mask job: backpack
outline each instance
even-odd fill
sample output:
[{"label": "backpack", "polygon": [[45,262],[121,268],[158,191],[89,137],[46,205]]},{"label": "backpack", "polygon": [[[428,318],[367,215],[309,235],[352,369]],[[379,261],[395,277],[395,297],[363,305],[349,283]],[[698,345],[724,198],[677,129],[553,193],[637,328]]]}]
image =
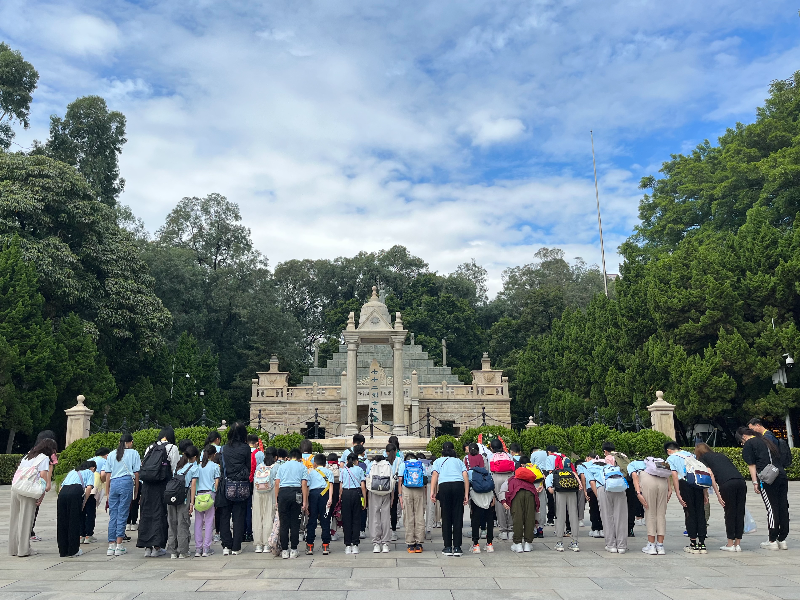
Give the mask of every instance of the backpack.
[{"label": "backpack", "polygon": [[572,469],[572,464],[570,459],[562,454],[555,454],[555,470],[566,469]]},{"label": "backpack", "polygon": [[528,464],[524,468],[530,471],[534,474],[534,481],[540,481],[544,479],[544,475],[538,466],[533,464]]},{"label": "backpack", "polygon": [[268,466],[264,463],[260,463],[255,469],[253,478],[254,488],[256,492],[267,492],[272,490],[274,486],[274,482],[271,479],[271,472],[272,466]]},{"label": "backpack", "polygon": [[314,469],[316,465],[315,464],[313,458],[313,454],[308,458],[303,458],[302,461],[304,465],[308,469]]},{"label": "backpack", "polygon": [[712,485],[712,479],[708,467],[692,456],[685,456],[684,460],[686,468],[686,480],[689,485],[700,488],[710,488]]},{"label": "backpack", "polygon": [[523,467],[516,469],[514,477],[523,481],[533,484],[537,479],[536,473],[531,469]]},{"label": "backpack", "polygon": [[280,556],[281,552],[280,541],[280,525],[279,516],[276,512],[273,522],[273,526],[267,540],[267,549],[275,556]]},{"label": "backpack", "polygon": [[789,468],[792,464],[792,459],[793,461],[791,450],[786,439],[780,439],[778,443],[780,457],[782,465],[785,469]]},{"label": "backpack", "polygon": [[475,493],[485,493],[494,491],[495,486],[494,481],[490,473],[484,467],[476,467],[471,470],[472,474],[471,483],[471,487]]},{"label": "backpack", "polygon": [[388,495],[394,490],[394,479],[392,475],[392,467],[385,459],[372,464],[369,475],[367,475],[366,487],[368,492],[378,495]]},{"label": "backpack", "polygon": [[644,459],[645,465],[645,473],[656,477],[667,478],[671,476],[671,468],[667,462],[660,458],[648,457]]},{"label": "backpack", "polygon": [[569,468],[557,468],[552,472],[553,476],[553,487],[556,492],[575,492],[580,488],[580,483],[573,471]]},{"label": "backpack", "polygon": [[425,477],[422,463],[418,460],[414,461],[407,461],[404,466],[403,483],[404,486],[410,488],[422,488],[425,484]]},{"label": "backpack", "polygon": [[167,444],[156,443],[149,449],[141,463],[139,474],[140,480],[146,483],[159,483],[169,480],[172,475],[172,470],[166,446]]},{"label": "backpack", "polygon": [[166,504],[174,506],[178,506],[184,504],[187,496],[186,477],[188,470],[184,473],[180,473],[176,472],[174,476],[167,483],[164,494]]},{"label": "backpack", "polygon": [[515,469],[515,464],[513,458],[508,454],[504,452],[500,452],[494,454],[489,464],[492,473],[512,473]]},{"label": "backpack", "polygon": [[623,476],[627,479],[632,479],[628,472],[628,468],[632,460],[624,454],[620,452],[613,452],[611,453],[614,457],[615,463],[619,468]]},{"label": "backpack", "polygon": [[605,491],[608,493],[616,493],[625,492],[629,486],[626,478],[619,466],[606,466],[603,471],[605,482]]}]

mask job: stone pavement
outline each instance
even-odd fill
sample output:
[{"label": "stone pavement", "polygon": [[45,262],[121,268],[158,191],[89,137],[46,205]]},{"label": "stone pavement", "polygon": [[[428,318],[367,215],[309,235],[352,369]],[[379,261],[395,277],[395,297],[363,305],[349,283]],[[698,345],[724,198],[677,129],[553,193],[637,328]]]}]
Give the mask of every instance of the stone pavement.
[{"label": "stone pavement", "polygon": [[[712,498],[708,556],[684,554],[682,513],[674,497],[668,508],[667,556],[646,556],[639,551],[645,540],[643,527],[636,527],[636,538],[629,539],[630,553],[623,555],[604,553],[602,540],[587,537],[588,528],[580,528],[581,553],[555,553],[551,527],[545,540],[536,540],[534,552],[519,555],[509,552],[509,542],[495,541],[495,554],[465,555],[459,558],[441,556],[440,530],[434,530],[434,540],[421,555],[408,555],[401,541],[390,554],[371,554],[371,543],[362,544],[363,554],[346,556],[341,542],[332,543],[333,554],[285,560],[254,552],[248,544],[243,555],[223,557],[217,543],[217,555],[204,559],[172,560],[167,557],[147,560],[130,542],[129,555],[117,558],[105,556],[106,544],[83,545],[85,555],[74,559],[59,559],[55,541],[55,495],[50,493],[42,508],[35,531],[45,540],[34,545],[39,555],[20,559],[0,552],[0,600],[208,600],[267,599],[272,594],[283,600],[372,600],[389,589],[392,600],[484,600],[489,594],[506,599],[561,600],[738,600],[771,599],[800,600],[800,534],[796,531],[789,536],[790,551],[772,552],[757,548],[765,538],[766,518],[762,501],[750,491],[747,504],[758,524],[759,532],[745,536],[742,553],[723,553],[717,549],[725,540],[721,506]],[[5,544],[8,532],[9,486],[0,487],[0,536]],[[790,505],[800,508],[800,482],[790,484]],[[98,516],[98,537],[104,540],[108,517]]]}]

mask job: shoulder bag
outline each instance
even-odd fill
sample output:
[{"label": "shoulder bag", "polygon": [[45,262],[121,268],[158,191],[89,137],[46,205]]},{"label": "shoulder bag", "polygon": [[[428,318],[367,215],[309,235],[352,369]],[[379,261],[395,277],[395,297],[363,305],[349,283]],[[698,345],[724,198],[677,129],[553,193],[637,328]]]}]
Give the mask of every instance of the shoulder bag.
[{"label": "shoulder bag", "polygon": [[758,478],[765,484],[771,484],[777,479],[780,474],[780,469],[773,464],[771,454],[769,447],[765,441],[765,445],[768,451],[770,462],[758,474]]}]

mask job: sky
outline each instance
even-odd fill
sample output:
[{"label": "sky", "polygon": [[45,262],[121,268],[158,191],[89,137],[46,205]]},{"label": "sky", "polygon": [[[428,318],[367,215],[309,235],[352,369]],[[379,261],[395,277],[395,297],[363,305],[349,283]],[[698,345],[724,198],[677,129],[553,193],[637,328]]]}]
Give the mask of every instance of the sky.
[{"label": "sky", "polygon": [[48,137],[49,115],[63,115],[68,102],[85,95],[99,95],[127,117],[127,139],[119,163],[127,185],[121,198],[153,233],[181,198],[218,192],[238,204],[256,246],[275,265],[291,258],[331,258],[403,245],[443,275],[473,258],[489,271],[490,296],[502,287],[502,269],[534,261],[533,254],[543,246],[564,248],[566,256],[601,263],[590,134],[593,130],[608,273],[619,271],[618,247],[637,225],[640,178],[657,172],[671,154],[689,152],[705,139],[714,140],[737,121],[752,122],[772,80],[787,78],[800,67],[800,18],[796,4],[783,1],[692,1],[456,0],[256,2],[205,0],[73,1],[1,0],[0,40],[21,51],[40,73],[28,131],[17,130],[16,142],[23,148]]}]

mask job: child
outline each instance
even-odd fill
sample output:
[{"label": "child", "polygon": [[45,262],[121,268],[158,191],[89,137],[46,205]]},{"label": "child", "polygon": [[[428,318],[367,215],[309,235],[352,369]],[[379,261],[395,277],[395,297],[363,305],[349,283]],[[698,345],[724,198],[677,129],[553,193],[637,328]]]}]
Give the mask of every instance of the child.
[{"label": "child", "polygon": [[340,497],[343,526],[343,533],[345,548],[345,554],[358,554],[361,514],[365,508],[366,489],[364,472],[358,465],[358,450],[363,451],[363,446],[356,446],[347,457],[347,462],[340,472]]},{"label": "child", "polygon": [[[493,439],[490,443],[492,455],[488,466],[495,484],[495,490],[500,490],[505,482],[513,475],[515,468],[515,464],[511,455],[505,452],[501,441],[497,439]],[[499,540],[507,540],[512,537],[513,521],[513,517],[510,511],[502,504],[495,504],[495,508],[498,527],[500,531],[499,536]]]},{"label": "child", "polygon": [[331,472],[333,476],[332,487],[332,501],[334,505],[332,509],[331,530],[331,541],[338,541],[339,537],[336,531],[337,527],[341,527],[342,523],[341,518],[341,505],[339,501],[340,495],[340,468],[337,453],[330,453],[327,457],[327,467]]},{"label": "child", "polygon": [[[372,535],[374,553],[386,553],[390,551],[389,545],[390,537],[390,513],[393,493],[394,493],[392,477],[392,463],[396,457],[396,449],[392,443],[386,446],[389,457],[378,455],[367,469],[367,487],[369,507],[369,528]],[[376,491],[373,487],[374,477],[383,476],[389,475],[390,486],[388,492]]]},{"label": "child", "polygon": [[462,461],[456,457],[454,445],[450,442],[443,442],[442,447],[442,456],[434,461],[431,479],[431,498],[438,498],[442,508],[442,534],[444,545],[443,552],[444,556],[455,556],[460,557],[462,553],[461,545],[462,541],[463,519],[464,506],[469,502],[469,482],[466,468]]},{"label": "child", "polygon": [[[247,500],[246,514],[245,519],[245,531],[243,541],[252,543],[254,539],[253,534],[253,481],[255,469],[259,461],[258,456],[260,438],[254,434],[248,434],[246,439],[250,447],[251,457],[250,474],[249,478],[250,486],[250,494]],[[260,457],[263,463],[263,452]]]},{"label": "child", "polygon": [[209,494],[211,501],[210,507],[203,511],[197,511],[195,518],[195,557],[207,557],[214,553],[210,546],[213,542],[213,535],[215,520],[215,512],[214,502],[219,485],[220,469],[216,462],[217,450],[213,444],[208,444],[204,449],[202,461],[197,471],[196,490],[195,502],[199,502],[202,496]]},{"label": "child", "polygon": [[73,557],[83,555],[80,548],[81,538],[80,533],[83,520],[83,509],[88,501],[95,501],[91,496],[95,482],[94,475],[97,465],[92,461],[86,461],[78,467],[68,473],[61,486],[57,501],[57,542],[60,557]]},{"label": "child", "polygon": [[[398,492],[400,506],[403,513],[406,532],[407,553],[422,553],[426,534],[425,510],[426,502],[426,491],[424,469],[421,462],[411,452],[405,456],[405,461],[401,464],[398,476]],[[406,466],[409,466],[409,476],[406,476]],[[411,472],[416,472],[418,477],[411,477]]]},{"label": "child", "polygon": [[97,539],[93,536],[96,522],[96,513],[97,507],[104,500],[102,493],[107,476],[105,471],[106,459],[110,451],[108,448],[102,447],[97,449],[94,457],[89,459],[89,462],[94,462],[96,466],[94,474],[94,480],[90,498],[85,504],[82,513],[80,540],[82,544],[88,544],[97,542]]},{"label": "child", "polygon": [[[274,455],[271,451],[275,448],[268,448],[263,451],[259,450],[255,454],[257,465],[254,473],[252,509],[253,513],[253,529],[255,549],[255,553],[261,553],[265,551],[273,525],[275,512],[274,479],[277,470]],[[266,477],[266,484],[262,481]]]},{"label": "child", "polygon": [[168,531],[167,549],[171,554],[171,559],[187,558],[189,554],[190,528],[191,516],[193,511],[197,486],[199,452],[195,446],[190,444],[185,449],[181,458],[176,467],[175,476],[183,475],[187,492],[184,501],[178,504],[167,503]]},{"label": "child", "polygon": [[432,529],[440,527],[441,523],[441,507],[439,502],[433,498],[430,492],[430,479],[432,472],[432,461],[426,458],[425,453],[418,453],[417,458],[422,464],[425,477],[428,482],[425,487],[426,507],[425,513],[426,525],[426,538],[432,540]]},{"label": "child", "polygon": [[[292,558],[297,558],[297,547],[299,540],[301,505],[298,499],[298,494],[302,495],[302,513],[308,510],[308,470],[302,462],[302,453],[296,448],[289,453],[289,460],[280,466],[275,481],[275,497],[277,502],[280,525],[280,542],[282,550],[281,556],[285,559]],[[289,548],[291,542],[291,551]]]},{"label": "child", "polygon": [[[599,503],[604,525],[604,533],[606,552],[624,554],[627,550],[627,538],[629,533],[628,520],[628,501],[626,492],[613,492],[606,489],[606,479],[608,475],[621,472],[616,465],[614,453],[615,447],[613,443],[606,441],[601,446],[607,464],[603,468],[603,480],[599,489]],[[628,475],[624,472],[623,477]]]},{"label": "child", "polygon": [[516,468],[519,468],[522,464],[521,450],[521,446],[517,443],[511,443],[509,446],[509,451],[515,464]]},{"label": "child", "polygon": [[567,520],[574,525],[571,530],[567,535],[571,535],[570,551],[579,552],[579,548],[577,538],[578,535],[577,494],[583,494],[583,489],[579,479],[576,473],[572,470],[572,475],[578,482],[576,487],[580,489],[569,491],[557,491],[554,486],[554,476],[552,472],[548,474],[545,480],[545,484],[550,494],[554,496],[556,513],[556,536],[558,540],[556,543],[555,550],[561,552],[565,551],[561,539],[565,534]]},{"label": "child", "polygon": [[109,511],[108,542],[107,556],[121,556],[126,553],[126,549],[123,545],[125,530],[131,500],[138,495],[139,479],[139,471],[141,467],[141,458],[139,454],[133,447],[133,438],[131,434],[126,433],[121,436],[119,445],[115,453],[109,455],[106,465],[108,476],[106,483],[106,494]]},{"label": "child", "polygon": [[326,458],[324,454],[319,454],[314,457],[314,467],[309,469],[308,518],[306,540],[306,555],[313,555],[317,521],[321,527],[322,547],[323,555],[329,555],[331,537],[330,532],[333,472],[325,466]]},{"label": "child", "polygon": [[[494,552],[493,545],[494,503],[494,487],[489,491],[477,491],[473,485],[473,478],[476,473],[475,469],[478,469],[477,473],[485,476],[493,483],[493,479],[483,465],[483,458],[479,454],[479,446],[475,443],[470,443],[469,448],[470,462],[476,464],[468,470],[470,485],[470,518],[472,530],[472,553],[481,553],[479,542],[484,529],[486,540],[485,551],[490,553]],[[476,462],[475,457],[481,458]]]},{"label": "child", "polygon": [[513,521],[513,534],[511,550],[518,553],[532,551],[532,541],[534,537],[536,517],[539,507],[539,491],[534,482],[535,476],[531,470],[526,468],[519,468],[501,487],[498,496],[503,507],[511,513]]}]

